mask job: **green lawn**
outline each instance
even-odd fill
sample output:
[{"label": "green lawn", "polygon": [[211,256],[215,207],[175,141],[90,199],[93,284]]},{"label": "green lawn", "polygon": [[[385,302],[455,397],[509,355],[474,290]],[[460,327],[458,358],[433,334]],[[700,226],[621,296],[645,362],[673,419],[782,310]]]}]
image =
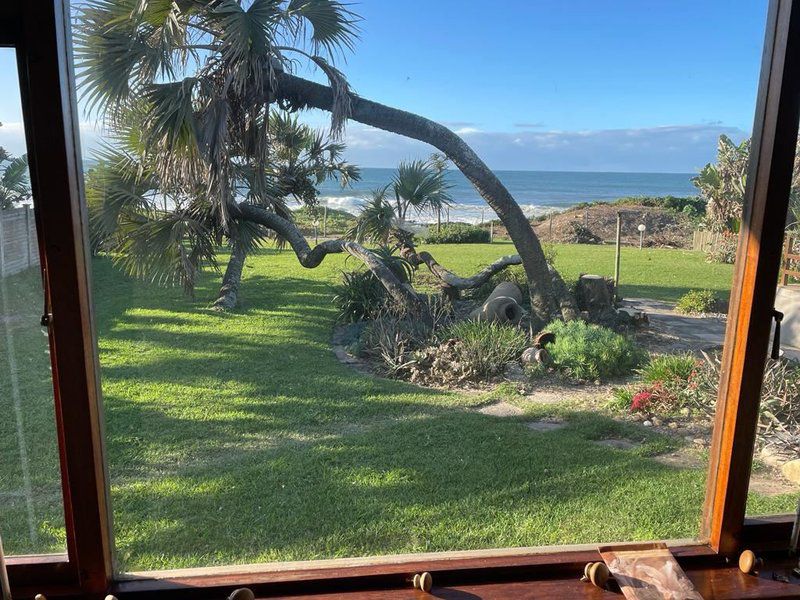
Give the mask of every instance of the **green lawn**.
[{"label": "green lawn", "polygon": [[[292,253],[266,249],[248,260],[241,292],[241,309],[228,315],[208,310],[219,280],[206,273],[193,300],[174,289],[157,288],[127,279],[102,258],[94,261],[94,286],[105,405],[107,447],[118,559],[121,569],[133,570],[426,551],[638,539],[691,537],[697,532],[704,490],[705,470],[666,467],[648,457],[675,444],[640,427],[619,425],[604,415],[565,404],[544,410],[564,416],[569,426],[559,431],[539,434],[524,424],[544,411],[513,398],[528,413],[523,417],[497,418],[470,410],[491,396],[428,391],[406,384],[357,374],[334,359],[329,343],[334,316],[330,287],[345,264],[344,256],[332,257],[314,271],[299,267]],[[676,251],[632,250],[623,253],[623,294],[673,299],[691,287],[726,290],[732,269],[704,263],[700,255]],[[63,548],[63,523],[53,493],[36,499],[37,540],[30,541],[23,505],[14,498],[0,507],[0,527],[9,552],[50,551]],[[52,418],[42,374],[24,384],[35,391],[24,422],[32,472],[54,483]],[[513,249],[508,244],[431,247],[439,261],[465,274]],[[612,273],[613,248],[561,246],[557,263],[568,278],[583,272]],[[35,314],[39,306],[15,291],[26,286],[24,275],[7,280],[13,288],[11,312]],[[591,441],[610,435],[646,440],[634,451],[602,449]],[[20,491],[17,460],[0,462],[1,493]],[[795,499],[752,497],[752,512],[792,510]],[[4,456],[19,456],[7,423],[1,421]],[[10,414],[6,377],[0,380],[0,414]],[[21,335],[14,339],[18,354],[35,342]],[[661,287],[647,283],[660,276]]]},{"label": "green lawn", "polygon": [[[727,300],[732,282],[733,269],[731,265],[706,263],[704,253],[682,250],[675,250],[623,247],[620,262],[620,282],[621,292],[624,297],[642,297],[675,302],[682,295],[691,289],[709,289],[717,293],[721,299]],[[555,244],[555,264],[567,282],[577,279],[579,275],[589,273],[611,277],[614,273],[615,248],[610,245],[577,245]],[[500,242],[489,245],[433,245],[425,247],[444,266],[456,265],[456,271],[465,274],[471,274],[480,267],[503,255],[516,253],[511,242]]]}]

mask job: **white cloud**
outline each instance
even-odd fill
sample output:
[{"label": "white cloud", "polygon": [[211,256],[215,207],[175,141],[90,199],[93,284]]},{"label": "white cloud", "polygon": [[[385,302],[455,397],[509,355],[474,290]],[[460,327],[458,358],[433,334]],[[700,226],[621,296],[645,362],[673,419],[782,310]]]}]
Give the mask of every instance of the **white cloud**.
[{"label": "white cloud", "polygon": [[455,133],[462,136],[467,135],[478,133],[481,133],[481,130],[477,128],[467,126],[469,127],[462,127],[454,130]]},{"label": "white cloud", "polygon": [[[746,131],[713,123],[707,124],[620,129],[490,132],[466,128],[455,131],[468,139],[468,143],[489,166],[496,169],[537,170],[638,171],[645,172],[692,172],[715,158],[718,135],[723,133],[737,140],[748,136]],[[351,123],[348,127],[345,138],[348,148],[347,155],[349,160],[363,167],[392,167],[403,159],[427,157],[435,149],[429,145],[380,130]]]},{"label": "white cloud", "polygon": [[[14,155],[20,155],[26,153],[25,135],[23,122],[3,122],[0,128],[0,147],[4,148]],[[79,122],[81,141],[81,145],[84,156],[89,155],[97,146],[102,137],[102,133],[101,126],[93,121]]]},{"label": "white cloud", "polygon": [[[456,130],[491,168],[517,170],[553,170],[693,172],[715,158],[718,135],[723,133],[738,141],[748,134],[737,128],[723,126],[715,122],[693,125],[680,125],[644,128],[567,131],[520,130],[509,132],[488,132],[466,124]],[[347,159],[361,167],[394,167],[402,160],[427,157],[437,149],[422,142],[352,122],[346,128]],[[0,129],[0,145],[16,155],[25,153],[24,134],[22,122],[5,122]],[[89,121],[80,123],[83,154],[88,157],[103,136],[101,125]]]}]

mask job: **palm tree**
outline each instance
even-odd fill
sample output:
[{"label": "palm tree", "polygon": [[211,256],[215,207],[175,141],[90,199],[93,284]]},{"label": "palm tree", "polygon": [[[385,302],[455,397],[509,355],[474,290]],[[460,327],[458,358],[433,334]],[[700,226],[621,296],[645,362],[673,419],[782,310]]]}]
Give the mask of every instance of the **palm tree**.
[{"label": "palm tree", "polygon": [[[553,292],[543,251],[527,218],[504,186],[464,141],[447,128],[422,117],[360,98],[350,91],[346,79],[332,63],[356,44],[359,17],[337,0],[89,0],[77,9],[76,52],[82,94],[91,110],[103,115],[109,129],[123,138],[135,123],[135,146],[124,151],[157,179],[160,193],[185,198],[202,193],[203,215],[215,218],[224,235],[247,222],[270,229],[289,241],[302,264],[318,263],[329,252],[350,252],[375,264],[378,259],[352,243],[323,243],[312,250],[291,224],[269,201],[267,113],[272,102],[291,111],[312,107],[331,112],[331,136],[339,136],[348,118],[432,144],[454,161],[497,213],[516,245],[529,278],[534,316],[544,322],[563,302]],[[185,247],[198,231],[185,220],[198,216],[183,214],[162,236],[173,243],[175,261],[193,268],[196,261],[211,260],[203,249]],[[245,170],[251,172],[257,202],[237,202],[235,179]],[[304,80],[292,73],[305,65],[323,72],[329,85]],[[415,299],[389,278],[382,283],[412,303]]]},{"label": "palm tree", "polygon": [[16,157],[9,154],[4,148],[0,148],[0,170],[2,174],[0,178],[0,209],[12,208],[15,204],[29,200],[32,196],[28,170],[27,155]]},{"label": "palm tree", "polygon": [[372,191],[372,198],[361,206],[361,210],[354,226],[346,233],[346,237],[353,239],[361,243],[369,242],[376,243],[383,247],[388,246],[392,230],[397,228],[397,219],[395,210],[388,200],[389,183],[384,187]]},{"label": "palm tree", "polygon": [[[398,240],[408,238],[403,230],[410,210],[419,215],[426,213],[434,213],[453,202],[447,190],[452,186],[445,181],[444,170],[432,161],[415,160],[407,162],[401,162],[390,184],[373,191],[371,200],[363,206],[355,225],[348,235],[361,243],[367,241],[387,246],[393,233]],[[389,188],[393,189],[394,201],[393,205],[389,199]]]},{"label": "palm tree", "polygon": [[398,219],[401,227],[405,222],[410,208],[418,215],[428,212],[434,214],[453,202],[448,192],[451,185],[446,182],[444,169],[440,169],[431,161],[416,160],[408,162],[401,162],[393,181],[393,187],[396,203]]},{"label": "palm tree", "polygon": [[[98,162],[87,177],[87,191],[93,247],[111,252],[118,264],[131,274],[163,283],[180,283],[191,294],[201,261],[216,266],[216,248],[222,239],[227,239],[231,252],[215,307],[228,310],[236,305],[239,286],[246,255],[274,233],[262,225],[246,220],[230,220],[226,229],[221,214],[208,199],[205,189],[185,190],[163,181],[157,169],[145,161],[137,159],[140,145],[134,130],[129,129],[112,144],[105,146],[96,156]],[[317,184],[329,179],[337,179],[344,187],[361,177],[358,169],[342,159],[343,145],[300,123],[295,115],[272,110],[266,125],[269,138],[269,158],[263,169],[257,170],[247,164],[234,163],[231,184],[236,196],[253,205],[261,207],[290,222],[294,219],[288,204],[292,200],[312,208],[317,205]]]}]

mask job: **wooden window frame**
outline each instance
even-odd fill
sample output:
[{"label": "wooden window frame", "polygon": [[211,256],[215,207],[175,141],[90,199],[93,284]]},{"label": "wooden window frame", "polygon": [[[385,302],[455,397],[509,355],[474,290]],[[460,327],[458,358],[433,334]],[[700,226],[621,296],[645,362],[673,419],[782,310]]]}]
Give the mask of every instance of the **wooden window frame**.
[{"label": "wooden window frame", "polygon": [[[49,335],[53,365],[56,421],[62,474],[67,543],[66,555],[10,557],[9,570],[12,585],[20,595],[35,592],[78,597],[116,590],[130,597],[202,597],[238,586],[269,587],[269,593],[305,593],[404,587],[409,572],[431,570],[441,583],[553,579],[564,573],[571,575],[587,561],[600,559],[591,546],[498,550],[194,570],[143,575],[138,578],[116,580],[112,565],[113,531],[109,507],[98,362],[88,263],[86,210],[83,198],[77,108],[70,50],[70,20],[67,0],[33,0],[5,3],[0,9],[0,45],[16,48],[34,197],[49,199],[35,209],[48,309],[52,316]],[[758,546],[788,540],[792,516],[745,520],[746,500],[753,454],[759,400],[768,343],[800,113],[800,0],[770,0],[742,227],[723,355],[723,370],[712,445],[701,541],[676,546],[672,549],[682,564],[716,565],[746,544]]]}]

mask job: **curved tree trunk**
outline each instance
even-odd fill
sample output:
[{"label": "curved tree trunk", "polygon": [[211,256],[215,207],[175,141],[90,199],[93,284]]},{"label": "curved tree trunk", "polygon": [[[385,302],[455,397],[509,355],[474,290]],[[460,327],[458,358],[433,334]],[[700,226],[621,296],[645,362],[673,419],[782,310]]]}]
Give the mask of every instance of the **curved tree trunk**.
[{"label": "curved tree trunk", "polygon": [[225,271],[218,297],[213,304],[213,308],[220,311],[231,310],[236,307],[238,300],[238,292],[241,281],[242,273],[246,256],[243,246],[235,239],[232,240],[231,256]]},{"label": "curved tree trunk", "polygon": [[311,248],[302,233],[289,221],[272,212],[251,204],[244,203],[230,206],[232,218],[242,219],[257,223],[277,233],[289,243],[303,268],[316,268],[328,254],[347,253],[362,261],[382,283],[395,301],[417,312],[421,318],[428,318],[428,309],[426,304],[409,285],[404,284],[379,257],[359,244],[344,240],[331,240],[323,242]]},{"label": "curved tree trunk", "polygon": [[[548,266],[539,241],[530,223],[520,207],[502,183],[469,146],[458,136],[447,128],[423,117],[361,98],[352,93],[350,97],[351,111],[349,117],[358,122],[425,142],[435,147],[447,155],[469,180],[496,213],[506,228],[520,255],[529,282],[533,327],[544,325],[559,308],[566,319],[574,318],[577,314],[572,299],[556,298],[556,292],[562,290],[553,290]],[[330,111],[334,104],[334,96],[331,88],[287,73],[277,73],[272,98],[284,101],[297,108],[310,107]]]}]

